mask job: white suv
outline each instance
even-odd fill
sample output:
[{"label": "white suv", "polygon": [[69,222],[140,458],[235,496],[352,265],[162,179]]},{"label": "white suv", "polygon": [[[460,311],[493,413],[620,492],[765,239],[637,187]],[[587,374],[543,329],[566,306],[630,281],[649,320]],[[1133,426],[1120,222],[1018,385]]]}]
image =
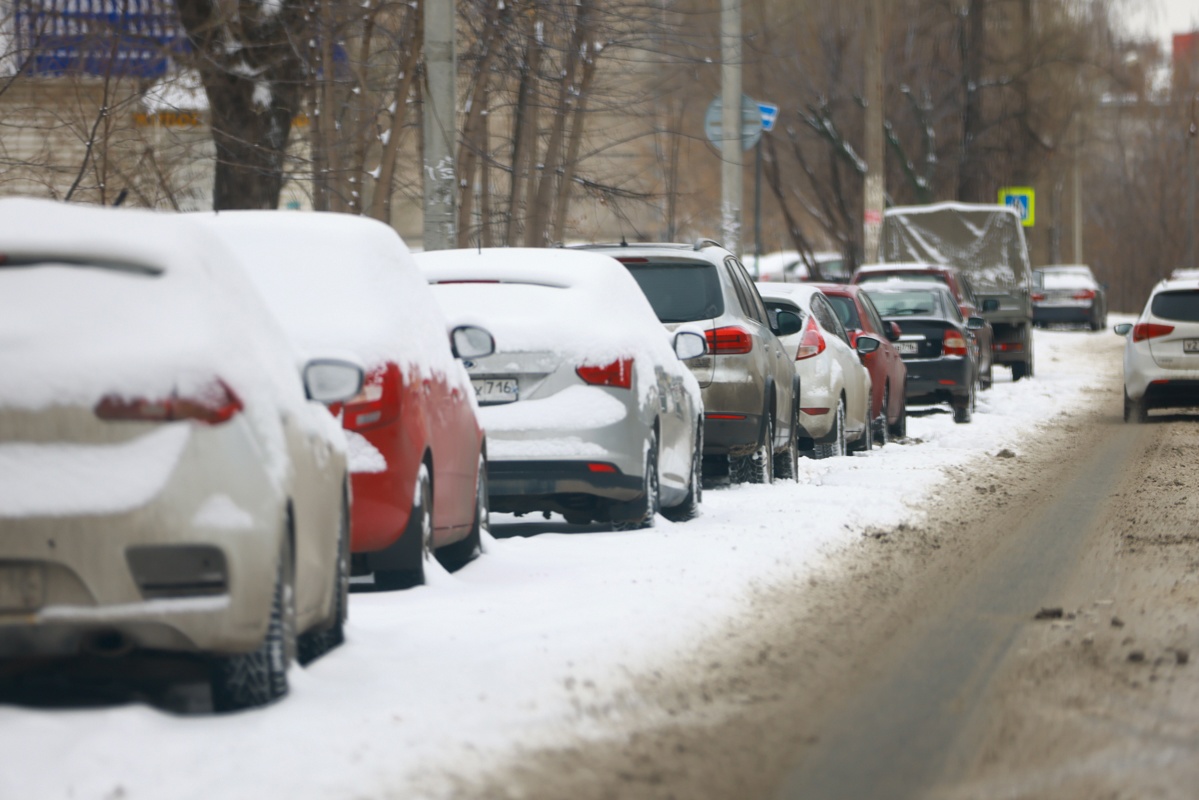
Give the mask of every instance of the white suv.
[{"label": "white suv", "polygon": [[1199,405],[1199,280],[1163,280],[1152,291],[1144,310],[1135,324],[1121,324],[1114,327],[1115,333],[1127,336],[1124,358],[1124,420],[1139,422],[1147,421],[1148,409]]}]

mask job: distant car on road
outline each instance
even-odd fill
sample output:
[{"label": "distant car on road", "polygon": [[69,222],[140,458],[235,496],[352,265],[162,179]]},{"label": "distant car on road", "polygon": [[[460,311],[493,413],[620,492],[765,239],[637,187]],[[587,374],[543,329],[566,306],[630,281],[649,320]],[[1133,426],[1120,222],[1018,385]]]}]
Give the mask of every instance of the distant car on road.
[{"label": "distant car on road", "polygon": [[466,362],[489,441],[491,508],[503,512],[555,511],[576,525],[603,520],[621,528],[652,527],[656,513],[681,521],[697,515],[702,491],[703,406],[698,383],[680,359],[703,357],[706,346],[702,331],[665,332],[637,284],[621,265],[605,255],[560,249],[500,248],[428,252],[416,256],[437,301],[451,320],[478,321],[496,335],[496,354]]},{"label": "distant car on road", "polygon": [[1116,333],[1127,337],[1124,354],[1124,421],[1129,422],[1146,422],[1150,409],[1182,407],[1199,405],[1199,280],[1164,280],[1154,288],[1136,324],[1117,324],[1114,329]]},{"label": "distant car on road", "polygon": [[[193,654],[209,662],[213,707],[220,712],[264,704],[287,694],[289,663],[318,655],[341,642],[349,582],[349,483],[344,435],[322,403],[343,400],[360,390],[362,367],[311,351],[303,365],[230,252],[191,219],[176,215],[19,199],[0,200],[0,447],[0,657],[36,660],[84,654],[118,656],[140,652]],[[332,311],[317,301],[314,311]]]},{"label": "distant car on road", "polygon": [[909,404],[947,403],[952,407],[956,423],[967,423],[971,421],[975,405],[978,376],[978,345],[972,333],[985,323],[979,317],[963,318],[955,298],[943,284],[928,282],[887,282],[865,285],[865,290],[884,319],[897,322],[903,328],[900,338],[895,344],[907,366],[907,400]]},{"label": "distant car on road", "polygon": [[804,282],[816,280],[846,284],[851,276],[843,256],[839,253],[828,251],[814,252],[810,257],[820,272],[819,277],[813,274],[802,254],[793,250],[768,253],[757,258],[755,268],[753,256],[746,256],[747,265],[751,274],[756,274],[755,280],[763,282]]},{"label": "distant car on road", "polygon": [[858,354],[873,353],[882,344],[879,339],[863,334],[853,344],[828,299],[815,284],[758,284],[770,313],[789,311],[798,315],[803,322],[802,330],[781,339],[800,379],[801,397],[799,420],[801,433],[800,448],[818,458],[842,456],[852,451],[872,449],[873,443],[871,409],[872,383],[870,374]]},{"label": "distant car on road", "polygon": [[799,331],[800,319],[789,314],[771,318],[743,265],[733,254],[711,240],[700,240],[693,245],[669,244],[587,245],[576,248],[617,258],[632,273],[663,325],[669,330],[702,330],[707,339],[708,353],[687,363],[703,392],[705,472],[715,477],[727,474],[731,482],[771,482],[776,477],[792,478],[798,452],[798,378],[779,338]]},{"label": "distant car on road", "polygon": [[1089,267],[1082,265],[1053,265],[1034,270],[1032,295],[1034,323],[1041,327],[1051,324],[1081,324],[1096,332],[1106,327],[1107,305],[1105,288],[1094,277]]}]

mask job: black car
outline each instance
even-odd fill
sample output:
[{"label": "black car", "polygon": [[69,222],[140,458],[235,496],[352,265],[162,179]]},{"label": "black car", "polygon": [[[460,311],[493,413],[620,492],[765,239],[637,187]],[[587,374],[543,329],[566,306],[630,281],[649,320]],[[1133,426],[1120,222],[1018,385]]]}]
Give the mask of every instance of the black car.
[{"label": "black car", "polygon": [[881,284],[866,284],[862,287],[885,320],[897,322],[901,330],[900,339],[894,343],[907,367],[906,399],[909,405],[947,403],[953,407],[955,423],[965,423],[971,420],[979,378],[979,343],[975,332],[987,323],[980,317],[964,318],[954,297],[945,286],[928,282],[889,281]]}]

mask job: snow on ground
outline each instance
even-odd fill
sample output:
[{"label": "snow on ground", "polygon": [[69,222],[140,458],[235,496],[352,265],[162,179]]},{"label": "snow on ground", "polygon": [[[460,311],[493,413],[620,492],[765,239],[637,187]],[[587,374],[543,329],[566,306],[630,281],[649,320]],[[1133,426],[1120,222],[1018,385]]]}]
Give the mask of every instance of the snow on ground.
[{"label": "snow on ground", "polygon": [[909,441],[850,458],[801,462],[800,482],[707,490],[700,519],[679,525],[659,518],[655,530],[619,533],[576,529],[542,519],[500,517],[486,555],[452,576],[434,567],[429,586],[393,593],[356,592],[352,597],[348,644],[308,668],[291,670],[292,696],[271,708],[226,716],[176,715],[137,704],[101,709],[0,708],[0,752],[5,752],[0,797],[75,798],[313,798],[382,797],[436,794],[427,778],[441,768],[463,772],[485,766],[517,747],[551,742],[591,726],[579,711],[579,687],[595,684],[587,702],[616,695],[630,674],[686,657],[687,645],[732,618],[754,586],[798,579],[834,568],[829,557],[859,538],[864,528],[919,518],[921,505],[943,485],[946,471],[1009,448],[1017,453],[1041,424],[1091,403],[1089,360],[1097,350],[1116,352],[1122,341],[1109,332],[1038,331],[1035,380],[1011,384],[1007,369],[997,370],[994,389],[981,394],[973,424],[955,426],[948,411],[925,412],[909,419]]}]

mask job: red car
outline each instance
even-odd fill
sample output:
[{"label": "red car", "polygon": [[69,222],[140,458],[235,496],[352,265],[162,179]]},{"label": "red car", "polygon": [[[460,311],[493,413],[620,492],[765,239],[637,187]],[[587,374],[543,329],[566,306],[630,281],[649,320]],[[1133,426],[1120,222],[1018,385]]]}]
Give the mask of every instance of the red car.
[{"label": "red car", "polygon": [[247,273],[299,352],[336,349],[356,358],[366,370],[366,379],[359,395],[332,408],[346,432],[352,493],[351,532],[351,572],[360,575],[373,573],[377,588],[399,588],[423,583],[426,559],[433,552],[448,568],[466,563],[481,550],[482,531],[488,527],[487,482],[484,433],[476,417],[473,387],[459,359],[489,355],[495,346],[488,332],[470,326],[450,332],[424,278],[401,239],[390,227],[366,218],[340,214],[243,211],[208,216],[207,223],[239,255]]},{"label": "red car", "polygon": [[884,322],[867,295],[856,285],[821,283],[815,284],[828,299],[850,338],[850,344],[856,346],[857,336],[863,333],[869,334],[880,340],[881,344],[875,352],[859,356],[872,378],[871,416],[876,440],[885,444],[890,437],[902,437],[906,435],[906,383],[907,367],[893,344],[900,336],[899,326],[894,322]]}]

